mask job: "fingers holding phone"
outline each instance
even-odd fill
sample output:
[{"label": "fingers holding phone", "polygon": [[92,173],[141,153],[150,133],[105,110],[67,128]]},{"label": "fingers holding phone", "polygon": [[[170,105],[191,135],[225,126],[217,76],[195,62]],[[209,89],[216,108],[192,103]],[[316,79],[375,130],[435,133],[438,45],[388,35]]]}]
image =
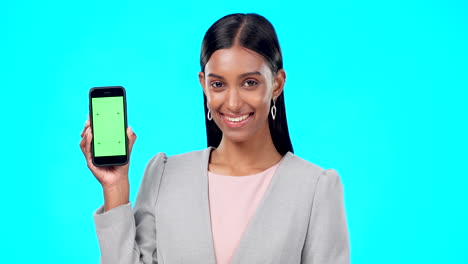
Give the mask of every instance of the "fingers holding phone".
[{"label": "fingers holding phone", "polygon": [[91,160],[91,155],[90,144],[92,136],[90,129],[90,122],[88,118],[85,123],[85,125],[81,133],[81,140],[79,145],[82,152],[85,157],[86,161],[88,162],[88,161],[92,163]]},{"label": "fingers holding phone", "polygon": [[127,130],[127,137],[129,141],[128,142],[128,149],[129,159],[133,148],[133,146],[136,140],[137,136],[131,127],[128,127]]},{"label": "fingers holding phone", "polygon": [[[92,132],[89,125],[89,120],[87,120],[84,128],[81,134],[80,148],[86,160],[88,167],[98,180],[104,187],[112,185],[116,182],[120,180],[125,180],[128,176],[129,161],[126,165],[120,166],[98,167],[93,164],[91,154]],[[130,155],[137,137],[130,126],[127,129],[127,136],[129,140],[129,157]],[[120,174],[113,177],[106,176],[106,174],[114,173],[112,172]]]}]

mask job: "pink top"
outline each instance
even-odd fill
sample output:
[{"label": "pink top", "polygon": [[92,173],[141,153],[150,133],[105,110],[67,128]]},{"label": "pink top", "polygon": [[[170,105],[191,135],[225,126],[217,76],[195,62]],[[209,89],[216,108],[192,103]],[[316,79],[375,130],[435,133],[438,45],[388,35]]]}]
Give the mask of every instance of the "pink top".
[{"label": "pink top", "polygon": [[242,236],[248,225],[249,221],[254,214],[264,194],[279,163],[264,171],[256,174],[244,176],[233,176],[219,175],[208,171],[209,183],[209,199],[212,229],[213,241],[217,264],[229,264],[234,255]]}]

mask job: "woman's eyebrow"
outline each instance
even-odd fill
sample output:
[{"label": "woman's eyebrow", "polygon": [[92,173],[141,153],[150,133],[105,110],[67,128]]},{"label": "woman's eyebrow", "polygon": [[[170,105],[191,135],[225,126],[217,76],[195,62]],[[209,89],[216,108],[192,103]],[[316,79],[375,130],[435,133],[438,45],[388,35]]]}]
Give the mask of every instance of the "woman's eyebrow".
[{"label": "woman's eyebrow", "polygon": [[[250,72],[244,73],[238,76],[240,77],[237,78],[241,79],[247,76],[254,75],[258,75],[262,76],[262,74],[260,72],[256,71],[252,72]],[[225,80],[226,79],[222,76],[217,74],[211,73],[210,73],[206,76],[211,77],[212,77]]]},{"label": "woman's eyebrow", "polygon": [[254,72],[248,72],[240,75],[239,78],[239,79],[243,78],[247,76],[254,75],[258,75],[262,76],[262,74],[260,72],[256,71]]},{"label": "woman's eyebrow", "polygon": [[210,73],[206,76],[211,77],[222,79],[224,80],[225,78],[219,75],[211,73]]}]

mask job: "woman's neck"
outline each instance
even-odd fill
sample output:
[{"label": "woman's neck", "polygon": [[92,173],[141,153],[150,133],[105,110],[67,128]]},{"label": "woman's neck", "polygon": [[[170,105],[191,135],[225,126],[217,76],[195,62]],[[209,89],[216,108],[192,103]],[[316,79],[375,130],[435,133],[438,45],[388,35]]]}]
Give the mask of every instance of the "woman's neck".
[{"label": "woman's neck", "polygon": [[246,141],[242,142],[235,142],[223,137],[220,144],[211,154],[209,170],[213,172],[228,175],[238,175],[238,176],[258,173],[278,163],[282,157],[275,148],[268,125],[262,132]]}]

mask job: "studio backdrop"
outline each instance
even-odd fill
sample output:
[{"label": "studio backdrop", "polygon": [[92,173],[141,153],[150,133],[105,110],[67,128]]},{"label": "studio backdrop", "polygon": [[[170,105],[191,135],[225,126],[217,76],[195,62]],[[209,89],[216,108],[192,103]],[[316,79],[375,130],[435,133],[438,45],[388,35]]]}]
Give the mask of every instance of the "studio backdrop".
[{"label": "studio backdrop", "polygon": [[206,148],[202,90],[198,82],[199,58],[203,35],[213,22],[229,13],[258,13],[270,20],[276,29],[282,50],[287,77],[284,92],[290,135],[296,154],[320,166],[337,170],[342,178],[350,237],[352,263],[468,263],[467,233],[467,170],[468,8],[467,2],[454,0],[414,1],[199,1],[34,1],[3,1],[0,5],[0,67],[2,162],[1,178],[0,263],[98,263],[100,255],[92,214],[103,202],[101,187],[87,167],[79,147],[80,133],[88,116],[88,92],[91,87],[119,85],[127,89],[128,123],[138,136],[132,155],[130,169],[131,199],[134,203],[146,163],[159,151],[172,155]]}]

